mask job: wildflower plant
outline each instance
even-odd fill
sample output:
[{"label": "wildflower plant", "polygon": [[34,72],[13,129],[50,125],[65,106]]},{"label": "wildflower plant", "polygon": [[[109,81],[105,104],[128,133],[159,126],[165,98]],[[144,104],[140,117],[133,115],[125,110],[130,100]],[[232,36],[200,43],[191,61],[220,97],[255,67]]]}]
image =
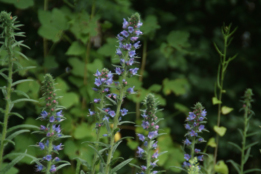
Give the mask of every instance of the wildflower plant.
[{"label": "wildflower plant", "polygon": [[155,98],[152,94],[150,94],[145,98],[144,103],[145,107],[146,105],[146,109],[141,116],[143,117],[142,125],[141,125],[143,129],[147,131],[148,133],[147,135],[139,134],[137,134],[139,138],[139,139],[143,144],[143,149],[142,147],[138,147],[138,149],[137,153],[139,158],[146,160],[146,165],[142,165],[142,166],[138,168],[140,170],[139,174],[154,174],[159,172],[157,171],[153,170],[158,160],[158,156],[166,152],[163,152],[159,154],[158,151],[157,141],[155,140],[158,136],[163,135],[158,133],[159,127],[158,122],[163,119],[158,119],[157,115],[155,114],[159,111],[157,107],[158,103]]},{"label": "wildflower plant", "polygon": [[238,129],[242,138],[242,147],[240,147],[236,144],[232,142],[228,142],[241,152],[241,161],[240,165],[236,163],[236,162],[232,160],[228,160],[228,162],[230,162],[236,170],[238,174],[241,174],[253,172],[260,172],[261,170],[261,169],[254,168],[246,170],[244,170],[244,166],[248,159],[250,155],[251,147],[259,143],[257,142],[253,142],[247,145],[246,142],[247,137],[251,137],[260,132],[248,133],[249,126],[249,122],[254,113],[251,109],[251,102],[253,102],[252,95],[253,97],[253,94],[252,89],[247,89],[245,92],[244,97],[243,95],[244,100],[242,100],[243,105],[244,106],[240,109],[244,111],[244,130]]},{"label": "wildflower plant", "polygon": [[[46,124],[40,126],[40,131],[36,131],[35,133],[39,133],[45,135],[45,137],[41,139],[37,146],[41,150],[45,150],[45,157],[38,159],[36,167],[36,171],[40,172],[44,172],[47,174],[53,173],[65,166],[70,165],[70,163],[66,161],[63,161],[55,155],[59,154],[58,152],[63,149],[62,143],[57,143],[56,141],[62,138],[69,137],[62,134],[60,124],[65,118],[62,113],[62,107],[58,105],[55,87],[53,77],[49,74],[45,74],[42,89],[43,93],[43,97],[45,101],[45,105],[40,115],[37,119],[38,119],[46,123]],[[61,164],[58,166],[56,165]]]},{"label": "wildflower plant", "polygon": [[[2,128],[0,136],[1,136],[0,153],[0,173],[5,173],[9,171],[13,166],[23,158],[26,154],[22,154],[17,157],[7,165],[3,167],[3,163],[4,149],[9,143],[15,145],[13,138],[20,134],[31,131],[27,128],[38,128],[33,125],[20,125],[12,127],[8,129],[8,121],[11,116],[16,116],[24,120],[23,116],[16,112],[12,112],[13,107],[16,103],[29,101],[32,102],[37,102],[36,100],[30,99],[28,95],[25,93],[16,89],[16,85],[24,82],[33,81],[30,79],[26,79],[20,80],[13,82],[13,75],[17,73],[21,70],[33,68],[31,67],[22,67],[18,60],[18,55],[28,60],[26,56],[20,52],[18,47],[23,47],[30,48],[23,44],[23,40],[17,41],[15,37],[25,37],[24,32],[16,32],[22,25],[16,21],[17,17],[13,16],[9,13],[4,11],[0,13],[0,27],[2,31],[0,35],[0,42],[1,46],[0,51],[3,56],[2,56],[0,60],[1,64],[9,67],[0,69],[0,74],[6,81],[7,85],[0,87],[3,94],[6,105],[4,109],[0,107],[0,111],[4,119],[0,121],[0,124]],[[11,97],[13,93],[24,96],[24,98],[20,98],[13,101]]]},{"label": "wildflower plant", "polygon": [[190,160],[194,160],[194,156],[195,158],[196,156],[198,161],[203,161],[203,154],[200,149],[198,149],[194,146],[199,143],[205,142],[205,140],[198,134],[202,132],[203,131],[208,131],[205,129],[206,117],[207,113],[202,104],[198,102],[198,103],[194,104],[196,105],[192,108],[194,109],[193,112],[189,112],[189,114],[187,118],[186,119],[185,129],[189,130],[188,131],[185,135],[184,145],[190,149],[190,154],[185,154],[184,157],[185,161],[183,164],[184,167],[188,170],[193,166],[190,162]]},{"label": "wildflower plant", "polygon": [[[137,75],[139,68],[133,66],[137,63],[136,59],[139,58],[136,54],[136,49],[140,48],[140,41],[137,40],[142,33],[139,29],[142,24],[140,21],[140,17],[138,13],[134,13],[128,20],[124,19],[122,28],[124,29],[117,36],[119,43],[116,53],[119,57],[120,65],[114,65],[114,73],[104,68],[101,72],[98,69],[95,75],[96,76],[95,81],[95,88],[93,88],[101,97],[93,99],[93,103],[97,104],[98,111],[96,112],[89,110],[89,115],[92,116],[94,115],[98,121],[96,125],[96,141],[94,142],[95,146],[94,147],[90,145],[95,151],[94,159],[92,163],[91,169],[91,173],[95,173],[95,167],[98,162],[98,156],[100,160],[100,167],[99,171],[106,174],[117,172],[121,168],[125,165],[129,163],[132,159],[127,159],[111,169],[113,155],[116,149],[122,141],[121,139],[115,143],[114,138],[116,133],[121,130],[117,127],[124,123],[129,123],[128,121],[124,121],[120,122],[122,117],[126,115],[129,111],[125,108],[122,108],[122,104],[126,95],[133,94],[135,93],[134,86],[129,86],[128,82],[128,78]],[[108,132],[102,136],[109,138],[109,145],[104,145],[106,144],[100,142],[100,126],[105,126],[107,131]],[[118,76],[118,81],[113,81],[113,77]],[[102,154],[106,152],[106,158],[108,159],[103,159]],[[111,89],[116,89],[116,93],[111,93]],[[102,145],[105,149],[99,149]],[[110,105],[115,105],[115,108]],[[110,126],[112,123],[112,129]]]}]

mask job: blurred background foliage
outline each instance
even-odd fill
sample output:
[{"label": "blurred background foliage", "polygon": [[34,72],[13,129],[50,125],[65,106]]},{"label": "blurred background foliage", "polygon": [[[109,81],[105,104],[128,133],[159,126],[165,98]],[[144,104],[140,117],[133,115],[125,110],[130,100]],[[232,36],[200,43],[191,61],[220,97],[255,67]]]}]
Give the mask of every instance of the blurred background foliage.
[{"label": "blurred background foliage", "polygon": [[[67,120],[62,123],[62,130],[64,134],[71,135],[72,138],[64,140],[64,151],[61,152],[60,156],[71,161],[72,165],[57,173],[70,174],[75,172],[76,156],[91,162],[93,153],[89,147],[81,142],[94,140],[95,133],[94,129],[95,121],[93,117],[87,117],[88,109],[96,109],[92,103],[93,98],[98,97],[93,91],[95,70],[107,67],[114,72],[112,64],[119,63],[114,59],[117,43],[116,35],[121,31],[123,18],[127,18],[135,12],[140,12],[144,25],[141,29],[144,34],[141,39],[142,45],[138,52],[145,68],[139,72],[144,76],[133,78],[128,82],[138,91],[138,95],[128,96],[123,105],[131,112],[143,107],[139,104],[149,92],[154,92],[164,110],[158,117],[164,117],[159,127],[167,134],[158,138],[160,151],[166,151],[170,152],[160,156],[158,165],[168,173],[179,173],[181,170],[170,166],[180,166],[183,161],[183,141],[185,132],[184,121],[189,110],[196,102],[200,101],[208,112],[208,120],[207,127],[210,131],[202,136],[207,140],[215,136],[213,129],[217,120],[217,105],[212,105],[212,100],[219,61],[219,57],[213,45],[213,41],[222,49],[223,43],[221,31],[224,22],[227,25],[232,23],[232,28],[238,27],[233,40],[228,49],[228,57],[238,53],[238,57],[230,63],[224,81],[224,88],[226,92],[223,96],[223,104],[234,109],[230,114],[221,116],[221,126],[227,127],[227,133],[220,140],[218,159],[225,161],[229,159],[239,162],[240,154],[226,142],[231,141],[240,144],[241,140],[237,128],[243,128],[243,113],[238,112],[242,105],[239,101],[246,88],[252,88],[255,95],[253,109],[256,114],[250,123],[250,131],[259,131],[261,109],[260,108],[261,98],[260,43],[261,33],[260,18],[261,1],[255,0],[196,0],[192,1],[170,0],[153,1],[149,0],[39,0],[0,0],[0,11],[12,12],[24,26],[22,29],[27,35],[25,42],[31,49],[22,49],[23,53],[29,57],[30,61],[18,58],[23,66],[36,66],[35,69],[21,71],[14,79],[26,78],[35,80],[16,86],[20,90],[25,92],[33,99],[42,101],[40,87],[45,73],[51,73],[56,79],[58,89],[57,94],[64,97],[59,100],[59,103],[67,108],[63,112]],[[28,153],[38,157],[42,157],[42,151],[28,145],[36,144],[40,139],[37,135],[27,133],[16,137],[15,141],[17,145],[8,147],[6,153],[28,151]],[[22,114],[26,119],[22,121],[12,117],[9,122],[9,127],[22,123],[40,125],[40,121],[35,120],[41,111],[42,107],[41,101],[39,105],[21,103],[16,105],[15,110]],[[117,155],[125,158],[134,157],[138,142],[134,140],[128,139],[119,147]],[[261,142],[252,148],[251,157],[246,165],[246,169],[261,166],[261,160],[259,150]],[[34,167],[30,163],[30,158],[25,158],[9,173],[34,173]],[[142,130],[131,125],[124,125],[117,136],[133,136]],[[125,116],[124,119],[140,123],[139,113]],[[207,153],[213,154],[213,149],[210,142],[208,148],[202,143],[201,149],[206,148]],[[136,170],[126,167],[118,173],[135,173]],[[250,142],[260,140],[261,132],[248,141]],[[227,164],[231,173],[235,172],[231,164]],[[5,80],[0,78],[0,85],[5,86]],[[1,95],[0,104],[2,108],[5,104]],[[139,163],[136,158],[133,163]],[[0,58],[5,53],[1,52]]]}]

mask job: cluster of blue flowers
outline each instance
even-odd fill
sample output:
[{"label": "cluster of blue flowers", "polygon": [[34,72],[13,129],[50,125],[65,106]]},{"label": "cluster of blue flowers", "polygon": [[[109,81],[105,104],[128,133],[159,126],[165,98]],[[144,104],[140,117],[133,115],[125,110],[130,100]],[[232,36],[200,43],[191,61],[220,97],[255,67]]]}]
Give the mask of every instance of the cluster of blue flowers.
[{"label": "cluster of blue flowers", "polygon": [[[147,166],[141,165],[141,170],[139,174],[149,173],[155,174],[159,171],[151,171],[156,165],[157,159],[159,155],[157,148],[157,141],[153,140],[158,136],[158,131],[159,127],[157,124],[159,120],[157,116],[156,117],[157,107],[157,103],[153,95],[149,94],[146,98],[144,102],[145,106],[146,104],[146,109],[142,115],[143,119],[142,124],[143,129],[147,131],[148,133],[146,136],[142,134],[137,134],[139,138],[143,143],[144,148],[138,147],[138,149],[137,153],[139,158],[144,159],[147,161]],[[154,151],[153,152],[153,153],[150,152]]]},{"label": "cluster of blue flowers", "polygon": [[197,134],[200,133],[204,130],[206,131],[205,126],[202,124],[206,123],[206,117],[207,113],[203,106],[202,107],[201,103],[196,103],[193,112],[189,112],[189,114],[187,118],[186,119],[185,129],[189,130],[188,131],[185,136],[186,136],[186,139],[184,140],[184,144],[190,148],[191,152],[190,154],[186,154],[184,155],[184,159],[186,160],[183,164],[184,168],[185,166],[186,168],[191,166],[189,162],[189,160],[195,158],[193,157],[197,156],[198,161],[203,161],[203,156],[200,149],[195,148],[195,144],[199,143],[204,142],[204,139]]},{"label": "cluster of blue flowers", "polygon": [[[62,114],[62,110],[56,112],[58,102],[56,100],[56,96],[54,88],[54,81],[51,75],[47,74],[44,78],[43,87],[44,94],[43,95],[46,104],[44,110],[38,118],[39,119],[43,121],[47,121],[48,122],[46,126],[42,125],[40,127],[40,133],[46,135],[39,143],[37,146],[42,150],[46,150],[46,155],[40,160],[36,166],[36,171],[41,171],[48,170],[52,173],[56,171],[56,164],[60,161],[59,157],[53,157],[53,154],[58,153],[58,151],[62,150],[63,145],[61,144],[63,143],[57,144],[53,144],[55,140],[59,139],[62,135],[61,130],[59,123],[64,120],[64,118]],[[46,165],[41,164],[46,162]]]}]

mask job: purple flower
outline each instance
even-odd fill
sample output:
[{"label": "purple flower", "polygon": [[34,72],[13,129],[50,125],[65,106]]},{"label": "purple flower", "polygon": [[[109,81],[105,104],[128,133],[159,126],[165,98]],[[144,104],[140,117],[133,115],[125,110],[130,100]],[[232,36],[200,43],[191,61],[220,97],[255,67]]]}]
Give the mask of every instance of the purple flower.
[{"label": "purple flower", "polygon": [[104,91],[105,92],[109,92],[109,88],[105,88]]},{"label": "purple flower", "polygon": [[191,141],[190,143],[189,139],[186,138],[184,142],[185,145],[191,145]]},{"label": "purple flower", "polygon": [[95,74],[93,75],[97,77],[101,76],[101,73],[97,70]]},{"label": "purple flower", "polygon": [[60,144],[56,146],[54,144],[53,146],[53,150],[58,151],[58,150],[62,150],[62,143],[60,143]]},{"label": "purple flower", "polygon": [[119,41],[123,41],[125,39],[123,37],[118,34],[117,37]]},{"label": "purple flower", "polygon": [[49,114],[45,111],[41,112],[41,115],[44,120],[48,115]]},{"label": "purple flower", "polygon": [[204,125],[200,125],[198,129],[199,129],[199,133],[200,132],[204,129]]},{"label": "purple flower", "polygon": [[95,78],[95,83],[94,84],[99,87],[102,83],[101,79],[99,78]]},{"label": "purple flower", "polygon": [[118,67],[117,66],[115,70],[116,74],[121,75],[122,72],[120,68]]},{"label": "purple flower", "polygon": [[156,166],[156,162],[158,161],[154,161],[153,163],[150,163],[152,167],[155,167]]},{"label": "purple flower", "polygon": [[130,50],[131,50],[132,45],[130,44],[126,44],[125,47],[125,49],[129,51]]},{"label": "purple flower", "polygon": [[142,22],[138,22],[137,27],[139,28],[144,24]]},{"label": "purple flower", "polygon": [[99,103],[100,101],[100,99],[94,99],[94,103]]},{"label": "purple flower", "polygon": [[111,109],[109,108],[103,108],[104,111],[108,113]]},{"label": "purple flower", "polygon": [[135,86],[128,88],[127,91],[128,93],[133,94],[134,92],[134,88]]},{"label": "purple flower", "polygon": [[200,117],[199,120],[199,121],[203,121],[204,119],[204,117]]},{"label": "purple flower", "polygon": [[55,120],[54,116],[51,116],[49,120],[50,122],[54,122]]},{"label": "purple flower", "polygon": [[39,146],[41,150],[44,150],[45,147],[43,143],[41,142],[39,142]]},{"label": "purple flower", "polygon": [[58,133],[60,133],[61,132],[60,125],[56,126],[58,127],[54,127],[54,130]]},{"label": "purple flower", "polygon": [[187,120],[191,121],[195,119],[196,117],[195,113],[193,112],[189,112],[189,116],[188,116]]},{"label": "purple flower", "polygon": [[120,59],[120,63],[122,66],[125,62],[125,60],[124,59]]},{"label": "purple flower", "polygon": [[129,70],[132,75],[136,75],[138,70],[140,69],[138,68],[132,68],[134,69],[129,69]]},{"label": "purple flower", "polygon": [[145,148],[148,144],[148,142],[146,140],[144,143]]},{"label": "purple flower", "polygon": [[157,174],[159,172],[157,171],[152,171],[152,174]]},{"label": "purple flower", "polygon": [[139,30],[136,30],[135,32],[137,36],[141,35],[143,33]]},{"label": "purple flower", "polygon": [[129,33],[133,33],[134,32],[134,28],[130,26],[128,28]]},{"label": "purple flower", "polygon": [[52,165],[50,171],[51,172],[55,172],[56,170],[56,169],[55,165]]},{"label": "purple flower", "polygon": [[157,151],[152,155],[152,159],[153,158],[157,159],[158,157],[158,151]]},{"label": "purple flower", "polygon": [[119,111],[121,111],[121,115],[124,116],[127,114],[128,110],[124,108],[121,110]]},{"label": "purple flower", "polygon": [[203,161],[203,155],[201,155],[197,157],[199,161]]},{"label": "purple flower", "polygon": [[185,167],[189,167],[190,165],[190,163],[186,161],[184,162],[183,163],[184,168]]},{"label": "purple flower", "polygon": [[103,134],[104,137],[107,137],[109,135],[107,134]]},{"label": "purple flower", "polygon": [[103,121],[107,120],[108,122],[109,118],[110,117],[105,116],[103,119]]},{"label": "purple flower", "polygon": [[142,125],[143,129],[148,129],[149,125],[150,125],[148,121],[143,121],[141,125]]},{"label": "purple flower", "polygon": [[56,162],[60,161],[59,157],[55,157],[54,160]]},{"label": "purple flower", "polygon": [[150,133],[149,131],[148,138],[150,139],[152,139],[159,134],[158,133],[157,131],[151,131]]},{"label": "purple flower", "polygon": [[96,92],[100,90],[96,88],[91,88]]},{"label": "purple flower", "polygon": [[141,168],[144,172],[147,168],[146,166],[142,165]]},{"label": "purple flower", "polygon": [[122,53],[120,49],[118,48],[116,51],[117,56],[118,55],[122,55]]},{"label": "purple flower", "polygon": [[131,50],[129,53],[129,55],[131,58],[135,56],[136,53],[135,50]]},{"label": "purple flower", "polygon": [[56,115],[56,116],[60,117],[64,115],[62,115],[62,110],[61,110],[57,112]]},{"label": "purple flower", "polygon": [[196,149],[195,147],[195,153],[199,153],[201,150],[200,149]]},{"label": "purple flower", "polygon": [[125,29],[127,28],[128,24],[128,23],[125,18],[122,19],[124,20],[122,28]]},{"label": "purple flower", "polygon": [[43,165],[36,165],[36,171],[42,171],[43,169]]},{"label": "purple flower", "polygon": [[112,110],[107,113],[112,117],[116,116],[115,115],[115,111]]},{"label": "purple flower", "polygon": [[45,146],[49,146],[49,140],[47,140],[45,144]]},{"label": "purple flower", "polygon": [[203,142],[205,140],[203,138],[199,138],[198,141],[199,142]]},{"label": "purple flower", "polygon": [[185,154],[184,157],[184,158],[187,162],[188,160],[189,162],[190,156],[189,154]]},{"label": "purple flower", "polygon": [[138,37],[132,37],[129,39],[133,42],[137,41],[138,39]]},{"label": "purple flower", "polygon": [[129,34],[126,30],[122,30],[124,31],[120,32],[123,36],[127,38],[129,35]]},{"label": "purple flower", "polygon": [[45,155],[47,156],[43,157],[43,161],[44,160],[50,161],[52,158],[52,156],[51,155]]},{"label": "purple flower", "polygon": [[91,116],[95,114],[95,112],[90,110],[89,108],[89,112],[90,114],[89,115]]},{"label": "purple flower", "polygon": [[152,146],[155,150],[157,147],[157,141],[155,143],[154,142]]},{"label": "purple flower", "polygon": [[191,137],[199,135],[193,130],[192,131],[191,129],[190,134]]},{"label": "purple flower", "polygon": [[40,126],[40,130],[46,130],[46,127],[42,125]]},{"label": "purple flower", "polygon": [[112,96],[115,100],[117,96],[117,94],[112,93]]},{"label": "purple flower", "polygon": [[114,83],[117,87],[119,84],[119,82],[114,82]]},{"label": "purple flower", "polygon": [[207,113],[208,112],[204,109],[201,113],[202,116],[205,117]]},{"label": "purple flower", "polygon": [[132,65],[134,62],[134,58],[130,58],[128,62],[125,63],[128,65]]},{"label": "purple flower", "polygon": [[185,124],[185,129],[190,130],[191,128],[189,124]]},{"label": "purple flower", "polygon": [[155,129],[158,129],[160,127],[157,125],[156,124]]},{"label": "purple flower", "polygon": [[137,41],[137,42],[133,44],[133,46],[136,50],[137,49],[141,46],[139,44],[140,42],[141,41]]},{"label": "purple flower", "polygon": [[110,79],[107,79],[106,83],[107,85],[111,85],[113,83],[113,79],[112,78],[108,78]]},{"label": "purple flower", "polygon": [[112,95],[113,94],[107,94],[106,96],[110,98]]},{"label": "purple flower", "polygon": [[137,135],[138,135],[140,141],[141,139],[142,143],[145,139],[145,136],[141,134],[138,133]]},{"label": "purple flower", "polygon": [[137,152],[140,158],[141,156],[142,158],[142,154],[144,153],[144,150],[142,148],[138,147],[138,151]]},{"label": "purple flower", "polygon": [[149,116],[145,114],[145,111],[141,116],[145,119]]},{"label": "purple flower", "polygon": [[106,76],[108,78],[112,78],[113,76],[113,74],[111,72],[110,70]]}]

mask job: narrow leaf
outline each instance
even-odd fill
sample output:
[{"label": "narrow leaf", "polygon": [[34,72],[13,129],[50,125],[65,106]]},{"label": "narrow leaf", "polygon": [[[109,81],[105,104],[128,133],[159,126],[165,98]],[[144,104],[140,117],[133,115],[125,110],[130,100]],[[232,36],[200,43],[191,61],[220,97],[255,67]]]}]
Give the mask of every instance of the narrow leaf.
[{"label": "narrow leaf", "polygon": [[35,103],[39,102],[36,100],[24,98],[20,99],[18,99],[11,102],[14,104],[20,102],[27,102],[25,101],[33,102],[37,102]]},{"label": "narrow leaf", "polygon": [[249,169],[245,171],[244,170],[244,174],[252,172],[261,172],[261,169],[256,169],[258,168],[254,169]]},{"label": "narrow leaf", "polygon": [[132,163],[130,163],[128,164],[132,167],[138,168],[137,169],[141,170],[141,167]]},{"label": "narrow leaf", "polygon": [[105,163],[101,155],[93,146],[89,145],[88,146],[90,147],[94,150],[99,157],[99,158],[104,165]]},{"label": "narrow leaf", "polygon": [[39,127],[34,125],[24,124],[20,125],[14,126],[8,129],[7,132],[8,133],[9,133],[17,129],[21,129],[25,128],[30,129],[38,129],[39,131]]},{"label": "narrow leaf", "polygon": [[227,142],[237,148],[240,152],[242,151],[241,147],[240,147],[236,144],[232,142]]},{"label": "narrow leaf", "polygon": [[217,43],[213,43],[216,50],[219,54],[220,56],[224,56],[224,55],[219,49],[216,44]]},{"label": "narrow leaf", "polygon": [[13,83],[12,84],[11,86],[13,87],[14,86],[21,83],[25,82],[34,81],[33,79],[22,79],[24,80],[19,80]]},{"label": "narrow leaf", "polygon": [[57,171],[62,168],[66,166],[71,165],[69,162],[68,163],[62,164],[57,167],[56,166],[56,171]]},{"label": "narrow leaf", "polygon": [[257,142],[253,142],[255,143],[252,143],[246,146],[244,150],[245,150],[259,143]]},{"label": "narrow leaf", "polygon": [[128,159],[122,162],[118,165],[114,167],[111,171],[112,174],[115,172],[116,172],[127,164],[131,161],[132,161],[132,157],[131,159]]},{"label": "narrow leaf", "polygon": [[7,137],[6,139],[11,140],[18,135],[26,132],[31,132],[28,130],[20,130],[16,132],[15,132]]},{"label": "narrow leaf", "polygon": [[247,161],[249,157],[251,149],[251,146],[249,149],[248,148],[244,158],[244,163],[243,163],[244,165]]},{"label": "narrow leaf", "polygon": [[11,140],[6,139],[3,141],[6,146],[5,142],[10,143],[12,143],[15,147],[15,142]]},{"label": "narrow leaf", "polygon": [[24,117],[18,113],[12,112],[8,114],[11,116],[13,115],[18,117],[20,117],[18,118],[24,119]]},{"label": "narrow leaf", "polygon": [[106,98],[110,101],[115,105],[117,105],[117,103],[113,100],[110,98],[106,96]]},{"label": "narrow leaf", "polygon": [[22,159],[23,159],[25,155],[21,155],[19,156],[14,159],[0,171],[0,173],[4,173],[3,174],[8,172],[12,167]]},{"label": "narrow leaf", "polygon": [[239,174],[240,174],[240,165],[233,161],[233,160],[229,160],[226,162],[230,162],[234,168],[235,168],[238,173]]}]

